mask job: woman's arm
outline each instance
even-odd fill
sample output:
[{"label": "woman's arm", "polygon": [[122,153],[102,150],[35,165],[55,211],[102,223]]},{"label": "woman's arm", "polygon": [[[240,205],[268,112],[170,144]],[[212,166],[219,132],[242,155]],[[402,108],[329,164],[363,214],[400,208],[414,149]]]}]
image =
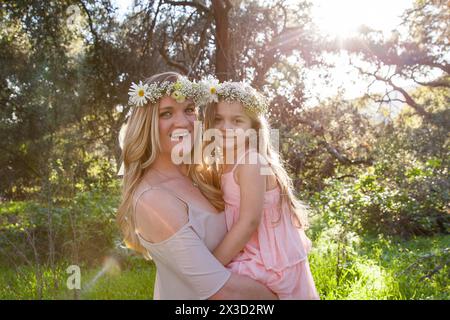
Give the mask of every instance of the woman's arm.
[{"label": "woman's arm", "polygon": [[231,277],[228,280],[222,288],[209,298],[209,300],[277,300],[278,296],[271,291],[264,285],[255,280],[248,277],[232,273]]},{"label": "woman's arm", "polygon": [[[166,252],[170,257],[170,268],[197,293],[201,299],[278,299],[267,287],[260,283],[247,277],[231,273],[215,258],[195,232],[190,228],[185,228],[180,236],[184,239],[175,246],[171,246],[170,252]],[[188,221],[186,207],[172,196],[161,190],[154,190],[143,194],[136,204],[136,218],[137,230],[141,236],[151,242],[172,241],[180,241],[173,237]]]},{"label": "woman's arm", "polygon": [[230,231],[226,235],[224,239],[213,252],[214,256],[225,266],[241,251],[257,229],[260,223],[262,214],[264,199],[264,193],[266,189],[266,180],[260,171],[261,167],[260,162],[256,164],[242,164],[238,166],[236,174],[239,181],[240,189],[240,209],[239,218]]}]

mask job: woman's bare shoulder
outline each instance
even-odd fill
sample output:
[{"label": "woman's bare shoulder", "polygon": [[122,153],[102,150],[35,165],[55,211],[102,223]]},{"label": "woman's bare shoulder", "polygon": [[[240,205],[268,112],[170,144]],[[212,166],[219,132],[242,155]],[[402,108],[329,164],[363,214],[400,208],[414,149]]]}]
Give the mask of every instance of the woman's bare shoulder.
[{"label": "woman's bare shoulder", "polygon": [[187,205],[166,189],[155,187],[141,190],[136,201],[135,213],[136,225],[137,230],[143,238],[151,242],[156,243],[165,240],[169,238],[188,222],[188,210]]}]

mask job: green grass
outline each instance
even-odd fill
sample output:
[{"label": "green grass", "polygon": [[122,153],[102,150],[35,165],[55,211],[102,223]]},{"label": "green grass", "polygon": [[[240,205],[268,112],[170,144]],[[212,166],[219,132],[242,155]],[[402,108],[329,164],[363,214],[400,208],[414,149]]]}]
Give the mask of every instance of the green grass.
[{"label": "green grass", "polygon": [[[438,236],[426,238],[416,238],[408,241],[392,238],[360,238],[354,235],[347,241],[347,245],[339,245],[330,238],[330,234],[322,233],[314,242],[314,248],[310,255],[310,265],[321,299],[450,299],[448,252],[442,251],[450,246],[450,236]],[[116,263],[110,263],[108,271],[99,276],[103,266],[88,267],[81,266],[81,290],[78,294],[78,299],[152,299],[155,271],[155,267],[153,263],[134,256],[129,256]],[[31,267],[7,268],[0,268],[0,299],[75,299],[75,291],[67,289],[66,283],[68,275],[65,270],[70,263],[65,263],[52,270],[48,268],[42,270],[42,290],[39,294],[35,270]],[[444,267],[428,278],[422,278],[439,265]],[[337,260],[340,251],[340,262],[338,267]]]},{"label": "green grass", "polygon": [[[450,296],[449,271],[449,252],[444,249],[450,247],[450,236],[437,236],[429,238],[417,238],[406,241],[399,239],[371,238],[359,239],[355,235],[351,245],[341,245],[338,249],[338,245],[324,235],[316,240],[309,259],[317,288],[322,299],[350,299],[354,300],[365,299],[443,299],[448,300]],[[443,266],[434,274],[429,276],[431,271],[435,270],[438,266]],[[338,251],[341,252],[339,265],[338,263]]]},{"label": "green grass", "polygon": [[[121,263],[109,265],[110,267],[107,271],[103,272],[104,266],[90,267],[80,267],[81,275],[81,290],[69,290],[66,283],[70,274],[66,273],[66,269],[70,263],[61,264],[55,269],[46,268],[42,273],[42,280],[38,281],[36,275],[36,269],[29,267],[21,267],[14,270],[12,269],[0,268],[0,299],[81,299],[98,300],[121,299],[140,299],[145,300],[152,299],[155,274],[156,269],[154,263],[140,259],[135,257],[131,257]],[[38,283],[43,284],[38,287]],[[39,287],[43,288],[39,291]]]}]

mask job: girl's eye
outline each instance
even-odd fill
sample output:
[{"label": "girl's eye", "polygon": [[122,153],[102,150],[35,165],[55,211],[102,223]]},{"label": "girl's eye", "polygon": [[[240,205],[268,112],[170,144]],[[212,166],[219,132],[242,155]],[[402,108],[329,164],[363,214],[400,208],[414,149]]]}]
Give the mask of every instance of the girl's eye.
[{"label": "girl's eye", "polygon": [[195,113],[195,109],[191,107],[188,108],[184,111],[189,114],[191,114]]},{"label": "girl's eye", "polygon": [[167,111],[160,114],[161,119],[162,118],[170,118],[171,114],[171,112]]},{"label": "girl's eye", "polygon": [[240,123],[243,122],[239,119],[236,119],[235,122],[236,123]]},{"label": "girl's eye", "polygon": [[221,121],[221,119],[219,118],[215,118],[214,120],[216,123]]}]

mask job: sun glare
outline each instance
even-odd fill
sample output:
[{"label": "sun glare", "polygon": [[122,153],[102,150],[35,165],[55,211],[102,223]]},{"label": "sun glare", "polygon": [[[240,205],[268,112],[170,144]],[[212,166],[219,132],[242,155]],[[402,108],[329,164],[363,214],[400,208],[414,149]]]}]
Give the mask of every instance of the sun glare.
[{"label": "sun glare", "polygon": [[313,7],[312,12],[314,20],[321,32],[328,35],[344,38],[354,35],[360,26],[364,25],[387,33],[396,28],[400,21],[399,16],[405,8],[411,5],[412,0],[379,0],[375,1],[369,0],[341,0],[337,1],[327,0],[312,0]]}]

